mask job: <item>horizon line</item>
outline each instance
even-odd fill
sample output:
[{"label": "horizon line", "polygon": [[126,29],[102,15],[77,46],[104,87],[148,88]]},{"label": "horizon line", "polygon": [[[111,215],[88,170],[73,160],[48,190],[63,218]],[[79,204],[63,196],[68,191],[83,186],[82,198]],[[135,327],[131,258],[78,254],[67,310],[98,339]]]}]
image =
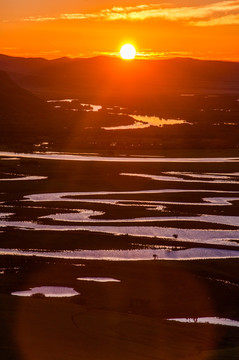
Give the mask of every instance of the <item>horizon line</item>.
[{"label": "horizon line", "polygon": [[201,61],[222,62],[239,63],[239,58],[238,60],[222,59],[213,59],[201,57],[188,56],[184,56],[180,55],[159,57],[153,56],[144,56],[138,55],[137,57],[137,53],[135,58],[131,60],[126,60],[122,59],[119,53],[115,54],[110,53],[108,54],[104,53],[90,56],[75,56],[65,55],[58,57],[50,58],[39,55],[34,56],[32,55],[13,55],[4,53],[0,53],[0,56],[4,56],[12,58],[33,59],[40,59],[48,61],[54,61],[63,59],[74,60],[87,60],[99,58],[102,58],[117,59],[122,61],[131,63],[138,60],[153,61],[171,60],[178,59],[192,60]]}]

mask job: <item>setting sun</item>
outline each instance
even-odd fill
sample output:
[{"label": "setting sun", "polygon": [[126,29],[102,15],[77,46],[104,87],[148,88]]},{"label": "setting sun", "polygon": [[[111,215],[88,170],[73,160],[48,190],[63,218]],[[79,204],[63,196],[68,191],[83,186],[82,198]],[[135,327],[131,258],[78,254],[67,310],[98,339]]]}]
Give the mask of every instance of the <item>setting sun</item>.
[{"label": "setting sun", "polygon": [[126,44],[122,46],[120,52],[120,56],[121,54],[122,59],[126,60],[130,60],[134,59],[136,55],[136,51],[135,47],[131,44]]}]

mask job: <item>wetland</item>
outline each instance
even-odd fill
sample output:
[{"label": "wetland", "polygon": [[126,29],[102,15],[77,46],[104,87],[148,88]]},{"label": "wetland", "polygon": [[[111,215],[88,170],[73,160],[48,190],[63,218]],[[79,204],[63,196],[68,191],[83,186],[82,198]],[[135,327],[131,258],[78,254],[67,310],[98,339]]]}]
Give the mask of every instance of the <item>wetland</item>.
[{"label": "wetland", "polygon": [[[183,359],[235,359],[238,353],[239,249],[239,191],[238,156],[203,157],[199,156],[185,157],[137,154],[130,156],[107,157],[102,154],[18,153],[1,152],[0,169],[1,190],[0,195],[0,298],[1,304],[0,317],[5,330],[2,334],[5,346],[1,348],[7,359],[66,359],[67,349],[71,347],[71,358],[95,359],[100,352],[102,358],[143,360],[150,351],[155,359]],[[197,319],[184,323],[182,319]],[[217,319],[227,319],[220,324]],[[96,346],[91,346],[92,336]]]}]

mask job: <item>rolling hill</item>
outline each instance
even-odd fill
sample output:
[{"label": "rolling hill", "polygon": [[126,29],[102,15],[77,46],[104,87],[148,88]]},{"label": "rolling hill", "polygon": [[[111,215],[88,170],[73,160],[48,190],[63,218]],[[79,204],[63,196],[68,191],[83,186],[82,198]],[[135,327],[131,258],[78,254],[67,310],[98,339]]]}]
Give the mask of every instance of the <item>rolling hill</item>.
[{"label": "rolling hill", "polygon": [[156,99],[159,94],[178,94],[183,93],[208,94],[239,93],[239,62],[205,61],[187,58],[179,58],[164,60],[144,60],[124,61],[120,59],[110,57],[80,58],[76,59],[64,58],[49,60],[38,58],[16,58],[0,54],[0,70],[7,71],[18,84],[31,91],[46,97],[59,96],[76,96],[86,100],[99,99],[101,103],[119,100],[123,103],[128,101],[135,102],[141,99]]},{"label": "rolling hill", "polygon": [[53,111],[45,101],[32,94],[12,81],[7,73],[0,71],[0,126],[1,130],[0,135],[0,142],[3,146],[16,143],[22,143],[27,142],[34,143],[35,140],[44,135],[48,135],[54,126],[54,120]]},{"label": "rolling hill", "polygon": [[22,88],[14,82],[6,72],[0,71],[0,116],[3,117],[3,116],[7,117],[9,113],[11,116],[23,114],[27,116],[33,115],[37,117],[44,114],[48,111],[48,107],[46,102],[34,95],[28,91]]},{"label": "rolling hill", "polygon": [[[117,58],[99,57],[88,59],[74,59],[64,58],[53,60],[16,58],[0,55],[0,146],[16,149],[23,145],[31,149],[38,143],[51,142],[53,150],[76,151],[80,149],[94,150],[131,149],[234,148],[238,148],[239,110],[239,63],[205,61],[186,59],[177,59],[156,61],[148,60],[123,61]],[[134,114],[155,115],[165,119],[184,119],[187,123],[180,125],[121,131],[105,131],[103,126],[117,126],[130,123],[132,119],[128,115]],[[47,103],[43,98],[73,98],[80,99],[70,104],[73,108],[69,110],[61,104],[54,109],[55,103]],[[103,111],[88,113],[82,109],[81,103],[103,105]],[[124,114],[111,112],[111,105],[123,105]],[[79,110],[73,107],[79,105]]]}]

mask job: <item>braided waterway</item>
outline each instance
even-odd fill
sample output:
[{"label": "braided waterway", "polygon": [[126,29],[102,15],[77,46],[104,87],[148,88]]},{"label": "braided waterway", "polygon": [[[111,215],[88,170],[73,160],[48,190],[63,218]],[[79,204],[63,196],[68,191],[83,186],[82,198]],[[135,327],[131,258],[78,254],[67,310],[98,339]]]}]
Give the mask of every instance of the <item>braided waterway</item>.
[{"label": "braided waterway", "polygon": [[[155,243],[168,239],[183,247],[185,242],[192,244],[191,248],[172,249],[148,248],[146,243],[144,248],[139,243],[139,248],[121,249],[119,242],[115,245],[112,236],[112,250],[105,250],[99,242],[99,250],[73,249],[71,253],[66,251],[58,252],[42,250],[36,243],[32,252],[8,248],[7,244],[1,250],[2,255],[44,256],[66,258],[120,260],[151,260],[154,256],[158,259],[181,260],[215,258],[237,258],[239,253],[236,249],[239,245],[239,217],[236,211],[236,205],[239,200],[239,172],[226,169],[215,173],[215,167],[210,171],[211,164],[230,164],[239,162],[238,157],[196,158],[156,157],[131,157],[127,156],[115,157],[53,153],[36,153],[30,154],[6,152],[0,152],[1,159],[38,159],[45,162],[54,161],[60,161],[86,163],[99,162],[100,167],[109,164],[119,163],[123,171],[124,163],[145,164],[151,163],[151,169],[157,170],[157,174],[119,171],[117,175],[117,181],[134,179],[142,185],[142,189],[128,189],[117,191],[116,184],[107,190],[74,191],[53,192],[55,191],[26,192],[26,187],[22,196],[14,200],[11,195],[11,206],[7,202],[1,201],[0,225],[1,231],[5,233],[11,229],[23,232],[34,231],[48,233],[78,232],[82,235],[88,233],[127,236],[134,242],[135,237],[143,243],[149,239],[153,239]],[[48,174],[43,175],[13,174],[9,177],[0,179],[5,185],[13,181],[17,183],[23,180],[39,180],[33,184],[45,184],[41,189],[47,188],[48,180]],[[159,163],[190,165],[192,170],[192,164],[205,164],[207,171],[197,171],[189,170],[179,171],[171,170],[158,172]],[[177,182],[177,188],[170,188],[174,182]],[[29,210],[34,209],[34,218]],[[217,250],[216,246],[225,247]],[[149,186],[154,183],[153,189]],[[22,216],[25,210],[27,215]],[[203,249],[204,244],[208,247]]]}]

